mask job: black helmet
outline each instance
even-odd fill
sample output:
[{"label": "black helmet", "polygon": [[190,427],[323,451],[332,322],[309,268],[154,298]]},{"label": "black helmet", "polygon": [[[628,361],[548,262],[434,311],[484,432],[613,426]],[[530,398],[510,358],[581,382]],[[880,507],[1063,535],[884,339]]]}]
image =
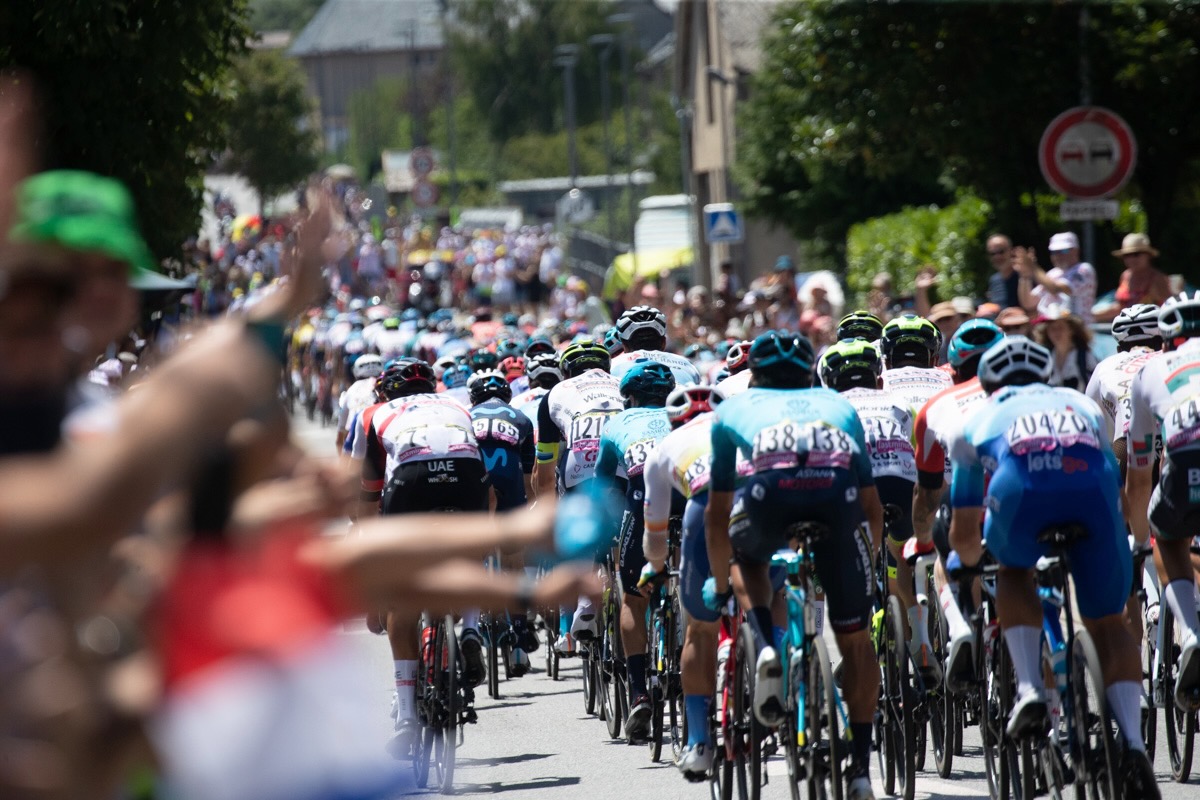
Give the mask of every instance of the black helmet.
[{"label": "black helmet", "polygon": [[596,368],[608,371],[611,366],[611,360],[607,349],[601,344],[594,340],[585,338],[571,343],[562,353],[559,358],[559,365],[565,377],[574,377],[583,373],[590,369]]},{"label": "black helmet", "polygon": [[880,348],[889,368],[915,361],[930,367],[936,365],[942,341],[941,333],[935,324],[924,318],[913,314],[906,314],[890,320],[884,327],[880,341]]},{"label": "black helmet", "polygon": [[425,393],[434,393],[436,385],[436,378],[432,367],[424,361],[408,358],[395,360],[378,379],[376,385],[377,393],[390,401],[402,397]]},{"label": "black helmet", "polygon": [[857,338],[863,338],[873,342],[879,340],[882,335],[884,325],[878,317],[865,310],[855,310],[842,318],[838,325],[836,337],[839,341]]},{"label": "black helmet", "polygon": [[473,405],[481,403],[489,399],[497,398],[506,403],[512,399],[512,392],[511,387],[504,375],[495,369],[474,373],[467,382],[468,393],[470,401]]}]

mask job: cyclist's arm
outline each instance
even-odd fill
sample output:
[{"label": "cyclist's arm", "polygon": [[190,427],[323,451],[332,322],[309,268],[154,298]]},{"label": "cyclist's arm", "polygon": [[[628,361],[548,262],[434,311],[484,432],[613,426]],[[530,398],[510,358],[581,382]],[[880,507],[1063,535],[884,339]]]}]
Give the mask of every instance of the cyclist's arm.
[{"label": "cyclist's arm", "polygon": [[518,412],[518,420],[521,433],[519,448],[524,485],[527,499],[532,500],[534,496],[533,472],[537,461],[536,445],[532,425],[525,416]]},{"label": "cyclist's arm", "polygon": [[1127,467],[1125,485],[1126,515],[1132,533],[1139,544],[1145,543],[1150,535],[1148,508],[1153,489],[1153,471],[1155,438],[1158,428],[1158,419],[1146,399],[1144,377],[1148,373],[1144,370],[1135,377],[1131,390],[1131,400],[1129,428],[1126,438],[1126,453]]},{"label": "cyclist's arm", "polygon": [[963,563],[969,565],[977,564],[982,554],[980,525],[983,509],[985,473],[975,450],[961,435],[952,445],[951,454],[953,465],[950,493],[951,505],[953,509],[950,533],[950,545],[957,551]]},{"label": "cyclist's arm", "polygon": [[362,463],[360,500],[357,512],[357,519],[367,518],[379,514],[379,503],[385,480],[386,453],[373,425],[366,433],[366,455]]},{"label": "cyclist's arm", "polygon": [[705,513],[705,535],[711,569],[719,592],[727,592],[729,585],[729,565],[733,554],[729,534],[730,513],[732,509],[736,476],[736,460],[737,448],[731,434],[718,417],[713,423],[711,431],[712,445],[712,475],[710,481],[710,497]]},{"label": "cyclist's arm", "polygon": [[914,487],[912,510],[912,522],[914,533],[919,542],[931,541],[933,525],[943,492],[945,480],[944,474],[945,454],[941,445],[928,427],[928,412],[931,405],[928,401],[916,415],[913,431],[913,440],[917,470],[917,481]]},{"label": "cyclist's arm", "polygon": [[536,446],[536,463],[533,480],[538,497],[553,497],[556,493],[556,471],[562,439],[562,432],[551,416],[549,409],[549,392],[540,401],[537,414],[538,420],[538,442]]},{"label": "cyclist's arm", "polygon": [[849,420],[847,432],[853,437],[858,450],[853,456],[852,464],[858,479],[860,502],[871,532],[873,546],[876,550],[881,546],[883,534],[883,510],[875,484],[871,461],[863,427],[857,414],[853,414]]},{"label": "cyclist's arm", "polygon": [[645,556],[657,573],[662,571],[667,553],[667,535],[671,502],[671,464],[660,450],[655,450],[648,459],[645,465],[643,475],[645,488],[644,505],[644,525],[643,548]]}]

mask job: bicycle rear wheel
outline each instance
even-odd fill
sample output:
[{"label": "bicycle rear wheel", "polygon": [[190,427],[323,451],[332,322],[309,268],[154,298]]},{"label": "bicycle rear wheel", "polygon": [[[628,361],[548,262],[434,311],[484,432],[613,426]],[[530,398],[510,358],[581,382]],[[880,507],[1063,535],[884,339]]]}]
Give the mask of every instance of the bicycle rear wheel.
[{"label": "bicycle rear wheel", "polygon": [[500,626],[495,617],[489,615],[485,622],[482,626],[487,635],[487,644],[488,694],[493,699],[499,699],[499,676],[500,646],[499,642],[500,632]]},{"label": "bicycle rear wheel", "polygon": [[1077,795],[1082,788],[1094,800],[1116,800],[1121,781],[1117,773],[1115,733],[1116,727],[1107,706],[1104,682],[1094,644],[1086,630],[1076,630],[1071,647],[1070,666],[1071,723],[1074,727],[1076,747],[1075,760]]},{"label": "bicycle rear wheel", "polygon": [[1019,797],[1021,789],[1016,749],[1012,747],[1005,730],[1014,690],[1013,672],[1006,645],[1001,636],[997,635],[986,651],[985,664],[985,678],[980,725],[984,753],[985,767],[991,797],[995,800],[1002,798],[1006,800],[1011,796]]},{"label": "bicycle rear wheel", "polygon": [[1194,741],[1198,715],[1180,710],[1174,700],[1176,675],[1175,671],[1180,649],[1179,644],[1180,632],[1169,604],[1164,602],[1160,608],[1163,643],[1159,670],[1161,677],[1162,694],[1167,746],[1172,775],[1176,782],[1185,783],[1189,780],[1193,759]]},{"label": "bicycle rear wheel", "polygon": [[666,645],[667,661],[664,690],[666,698],[666,729],[671,743],[672,757],[676,760],[682,755],[686,745],[685,714],[681,675],[682,641],[681,629],[682,617],[677,591],[670,591],[669,617],[666,621]]},{"label": "bicycle rear wheel", "polygon": [[913,702],[903,616],[898,598],[888,595],[885,606],[881,643],[878,655],[882,672],[881,689],[882,696],[881,710],[884,733],[879,750],[881,770],[885,778],[885,791],[907,800],[913,800],[915,793],[916,749],[917,739],[913,714]]},{"label": "bicycle rear wheel", "polygon": [[456,761],[457,739],[461,700],[459,693],[461,666],[453,615],[447,615],[439,629],[436,662],[438,668],[435,684],[442,707],[440,725],[435,728],[434,751],[434,761],[441,793],[452,794]]},{"label": "bicycle rear wheel", "polygon": [[737,671],[735,676],[734,721],[736,768],[739,797],[743,800],[760,800],[763,774],[762,743],[764,732],[753,711],[753,702],[755,687],[755,670],[757,649],[750,624],[741,624],[736,646]]},{"label": "bicycle rear wheel", "polygon": [[648,674],[647,685],[650,693],[651,713],[649,740],[651,762],[658,763],[661,758],[664,730],[663,726],[665,705],[664,667],[666,663],[664,619],[660,599],[654,596],[651,601],[647,643],[648,656],[647,663]]},{"label": "bicycle rear wheel", "polygon": [[806,741],[809,751],[808,800],[841,800],[843,793],[842,775],[843,743],[839,735],[839,716],[837,690],[834,680],[827,647],[819,636],[812,640],[808,661],[807,688]]},{"label": "bicycle rear wheel", "polygon": [[589,716],[595,714],[596,710],[598,693],[596,667],[597,660],[594,655],[593,643],[580,646],[580,657],[582,661],[583,696],[585,712]]},{"label": "bicycle rear wheel", "polygon": [[603,701],[603,715],[607,725],[607,730],[610,738],[616,740],[622,737],[624,683],[622,669],[620,647],[619,613],[615,591],[610,589],[606,596],[603,612],[604,621],[602,651],[602,669],[603,673],[600,690]]},{"label": "bicycle rear wheel", "polygon": [[[929,731],[937,774],[943,778],[948,778],[952,771],[959,716],[954,695],[947,691],[944,682],[933,690],[928,700],[930,711]],[[931,603],[929,614],[930,639],[934,656],[940,664],[946,664],[945,658],[948,651],[948,628],[940,609],[936,603]],[[933,580],[927,585],[933,590]],[[930,597],[936,597],[936,593],[931,593]]]}]

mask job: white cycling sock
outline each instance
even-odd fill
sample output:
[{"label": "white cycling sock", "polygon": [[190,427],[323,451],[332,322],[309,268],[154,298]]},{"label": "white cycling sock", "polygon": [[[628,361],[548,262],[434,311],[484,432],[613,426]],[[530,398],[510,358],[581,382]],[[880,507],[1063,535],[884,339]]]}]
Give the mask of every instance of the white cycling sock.
[{"label": "white cycling sock", "polygon": [[462,620],[463,630],[472,629],[478,632],[479,624],[480,612],[478,608],[474,608],[462,613]]},{"label": "white cycling sock", "polygon": [[1129,681],[1120,681],[1106,687],[1106,696],[1110,709],[1129,748],[1141,752],[1145,752],[1145,746],[1140,728],[1141,722],[1141,702],[1142,690],[1139,682]]},{"label": "white cycling sock", "polygon": [[1041,660],[1041,638],[1042,632],[1039,627],[1023,625],[1004,629],[1004,636],[1009,649],[1017,681],[1017,696],[1021,697],[1044,688]]},{"label": "white cycling sock", "polygon": [[943,617],[947,622],[949,634],[951,640],[959,639],[971,635],[971,629],[964,617],[959,606],[953,590],[948,584],[939,589],[939,598],[942,608]]},{"label": "white cycling sock", "polygon": [[397,696],[397,720],[414,719],[415,713],[415,686],[418,668],[418,662],[414,660],[394,660],[395,687]]},{"label": "white cycling sock", "polygon": [[[1192,637],[1200,639],[1200,620],[1197,616],[1197,606],[1193,581],[1184,579],[1180,579],[1169,582],[1163,592],[1178,623],[1185,627],[1190,633]],[[1187,643],[1181,642],[1181,646]]]}]

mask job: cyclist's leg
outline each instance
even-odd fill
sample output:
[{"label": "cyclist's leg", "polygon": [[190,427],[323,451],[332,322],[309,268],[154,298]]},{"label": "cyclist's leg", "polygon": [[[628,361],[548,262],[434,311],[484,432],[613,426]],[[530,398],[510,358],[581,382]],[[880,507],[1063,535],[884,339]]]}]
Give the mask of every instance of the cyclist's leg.
[{"label": "cyclist's leg", "polygon": [[[386,619],[386,630],[393,657],[395,690],[395,729],[403,741],[397,743],[398,750],[405,750],[416,731],[415,687],[417,675],[420,639],[414,634],[418,634],[419,616],[410,613],[388,612]],[[423,464],[398,466],[382,499],[381,514],[388,515],[412,513],[423,509],[418,500],[425,494],[422,484],[424,477]]]},{"label": "cyclist's leg", "polygon": [[909,630],[909,649],[916,659],[917,666],[927,665],[932,668],[932,660],[928,657],[932,651],[928,634],[928,622],[925,612],[916,603],[912,568],[903,557],[902,551],[905,544],[913,535],[912,510],[913,482],[895,476],[888,476],[875,479],[881,502],[885,505],[893,505],[900,509],[900,515],[890,527],[887,543],[890,558],[888,563],[889,587],[901,602],[906,612]]},{"label": "cyclist's leg", "polygon": [[642,545],[644,521],[644,484],[640,478],[630,479],[626,500],[626,509],[622,522],[619,543],[619,578],[622,584],[621,633],[632,700],[630,715],[626,728],[628,734],[635,737],[643,735],[651,714],[646,677],[647,657],[646,653],[647,639],[646,615],[647,598],[641,594],[638,585],[642,569],[646,563]]},{"label": "cyclist's leg", "polygon": [[702,587],[711,573],[705,540],[704,511],[708,497],[706,492],[689,500],[684,513],[680,559],[680,592],[686,623],[681,664],[681,677],[687,723],[689,752],[681,759],[680,768],[686,772],[699,772],[707,769],[711,753],[691,751],[700,746],[710,749],[708,716],[716,685],[716,655],[719,625],[719,614],[708,609],[703,602]]},{"label": "cyclist's leg", "polygon": [[973,632],[962,610],[963,592],[971,592],[975,606],[979,601],[978,593],[980,589],[977,579],[969,579],[961,584],[950,579],[946,572],[945,563],[952,549],[949,540],[951,512],[949,505],[943,501],[936,514],[932,528],[932,539],[939,556],[933,572],[942,616],[947,624],[949,639],[949,651],[946,656],[945,673],[948,687],[952,690],[958,690],[968,685],[974,679],[972,651],[974,644]]}]

